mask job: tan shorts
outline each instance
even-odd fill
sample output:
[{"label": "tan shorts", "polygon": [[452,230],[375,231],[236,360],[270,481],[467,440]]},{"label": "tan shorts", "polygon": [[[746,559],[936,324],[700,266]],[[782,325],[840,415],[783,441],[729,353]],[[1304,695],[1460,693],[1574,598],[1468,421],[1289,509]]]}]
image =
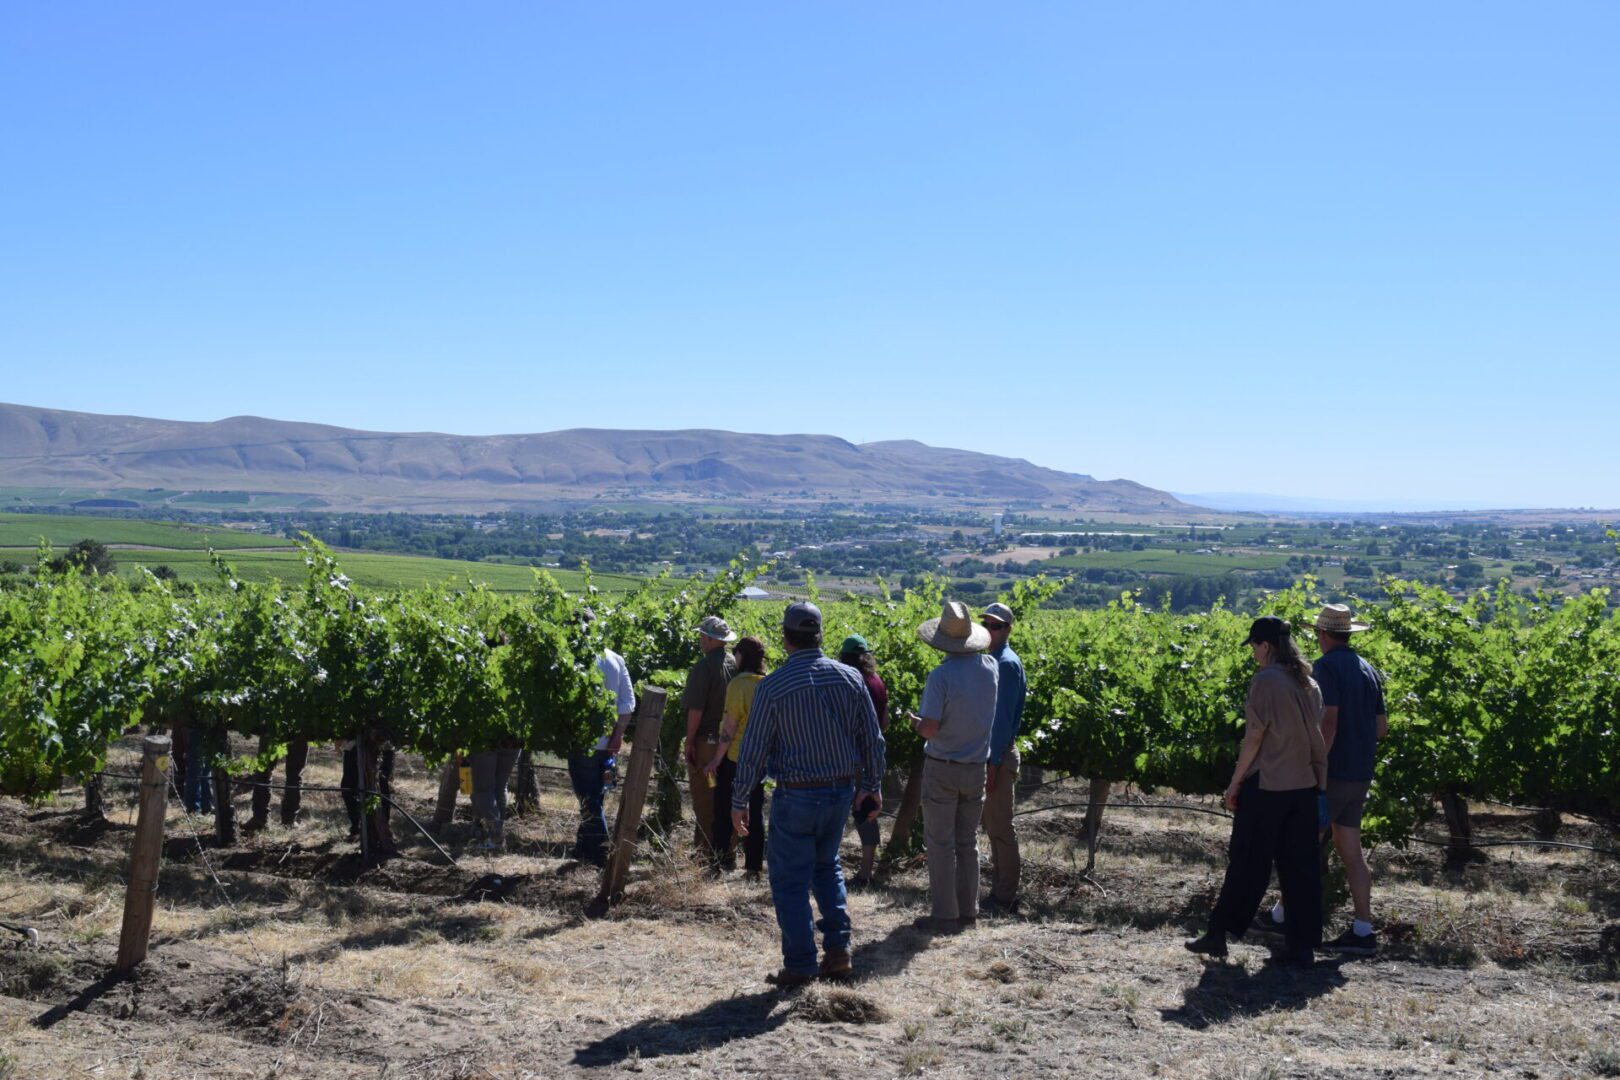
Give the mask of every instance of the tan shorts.
[{"label": "tan shorts", "polygon": [[1371,781],[1357,781],[1328,779],[1327,786],[1328,819],[1331,825],[1360,830],[1365,806]]}]

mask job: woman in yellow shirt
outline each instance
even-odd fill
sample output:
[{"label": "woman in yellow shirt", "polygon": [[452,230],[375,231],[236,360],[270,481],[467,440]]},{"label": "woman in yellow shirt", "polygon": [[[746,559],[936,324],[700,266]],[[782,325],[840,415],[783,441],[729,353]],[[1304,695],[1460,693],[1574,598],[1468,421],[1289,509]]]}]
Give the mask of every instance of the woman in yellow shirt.
[{"label": "woman in yellow shirt", "polygon": [[[715,783],[713,827],[715,850],[719,853],[721,868],[728,870],[735,867],[735,858],[731,848],[734,837],[731,818],[732,791],[739,751],[755,691],[766,674],[764,643],[758,638],[750,636],[740,639],[733,648],[738,670],[727,685],[725,707],[716,752],[706,768]],[[743,841],[746,876],[757,881],[763,869],[765,840],[763,805],[764,788],[760,782],[749,797],[749,830]]]}]

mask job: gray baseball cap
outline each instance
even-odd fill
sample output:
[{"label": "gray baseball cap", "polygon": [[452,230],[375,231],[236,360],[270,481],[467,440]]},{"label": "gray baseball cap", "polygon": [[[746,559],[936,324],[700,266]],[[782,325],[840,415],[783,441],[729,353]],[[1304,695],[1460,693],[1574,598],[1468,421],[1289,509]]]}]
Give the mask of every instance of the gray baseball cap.
[{"label": "gray baseball cap", "polygon": [[783,629],[787,631],[800,632],[820,632],[822,625],[822,617],[818,607],[810,602],[797,602],[788,606],[784,614]]},{"label": "gray baseball cap", "polygon": [[1007,605],[997,602],[989,605],[983,610],[983,616],[997,620],[1006,625],[1011,625],[1014,621],[1013,612]]}]

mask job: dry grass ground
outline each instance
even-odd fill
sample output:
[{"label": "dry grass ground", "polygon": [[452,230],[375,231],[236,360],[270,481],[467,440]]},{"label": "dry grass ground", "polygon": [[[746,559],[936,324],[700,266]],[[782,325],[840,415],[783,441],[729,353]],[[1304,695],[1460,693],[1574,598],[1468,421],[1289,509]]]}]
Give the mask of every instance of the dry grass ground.
[{"label": "dry grass ground", "polygon": [[[767,887],[701,875],[680,843],[637,864],[625,903],[601,922],[580,917],[598,874],[563,857],[576,817],[560,775],[549,772],[541,811],[514,823],[511,850],[494,858],[464,850],[466,826],[452,827],[457,869],[399,828],[405,856],[370,870],[353,858],[336,796],[308,795],[305,820],[220,851],[187,839],[206,823],[172,814],[151,958],[134,981],[104,979],[116,948],[129,837],[128,785],[117,785],[108,825],[85,830],[70,811],[0,801],[0,917],[40,928],[38,948],[8,936],[0,945],[0,1077],[499,1078],[575,1075],[854,1077],[1110,1076],[1198,1078],[1468,1076],[1543,1078],[1620,1074],[1620,1009],[1615,952],[1620,943],[1620,865],[1585,853],[1503,849],[1486,864],[1448,873],[1432,851],[1382,852],[1374,862],[1386,955],[1300,973],[1270,968],[1265,948],[1239,943],[1227,963],[1203,963],[1180,947],[1208,907],[1224,864],[1222,820],[1193,814],[1111,812],[1094,882],[1082,879],[1071,811],[1021,818],[1029,856],[1025,914],[934,939],[909,926],[924,909],[924,868],[903,865],[885,888],[853,896],[857,981],[780,996],[762,981],[780,959]],[[429,809],[433,780],[419,762],[402,761],[399,784],[412,808]],[[1528,824],[1509,814],[1480,823],[1492,835],[1528,835]],[[313,757],[310,783],[336,783],[336,760],[327,752]],[[1077,797],[1061,788],[1037,792],[1028,806]]]}]

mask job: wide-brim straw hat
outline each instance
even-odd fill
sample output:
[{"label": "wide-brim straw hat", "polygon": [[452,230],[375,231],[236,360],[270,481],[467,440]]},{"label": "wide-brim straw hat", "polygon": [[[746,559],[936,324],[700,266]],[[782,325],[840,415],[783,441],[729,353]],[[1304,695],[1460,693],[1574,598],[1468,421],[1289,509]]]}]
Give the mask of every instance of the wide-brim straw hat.
[{"label": "wide-brim straw hat", "polygon": [[1371,625],[1354,620],[1352,609],[1346,604],[1327,604],[1322,609],[1315,622],[1308,625],[1312,628],[1342,634],[1366,631],[1371,629]]},{"label": "wide-brim straw hat", "polygon": [[956,601],[946,601],[943,606],[941,616],[924,622],[918,627],[917,634],[920,640],[938,650],[950,653],[971,653],[984,651],[990,644],[990,632],[974,622],[966,605]]}]

